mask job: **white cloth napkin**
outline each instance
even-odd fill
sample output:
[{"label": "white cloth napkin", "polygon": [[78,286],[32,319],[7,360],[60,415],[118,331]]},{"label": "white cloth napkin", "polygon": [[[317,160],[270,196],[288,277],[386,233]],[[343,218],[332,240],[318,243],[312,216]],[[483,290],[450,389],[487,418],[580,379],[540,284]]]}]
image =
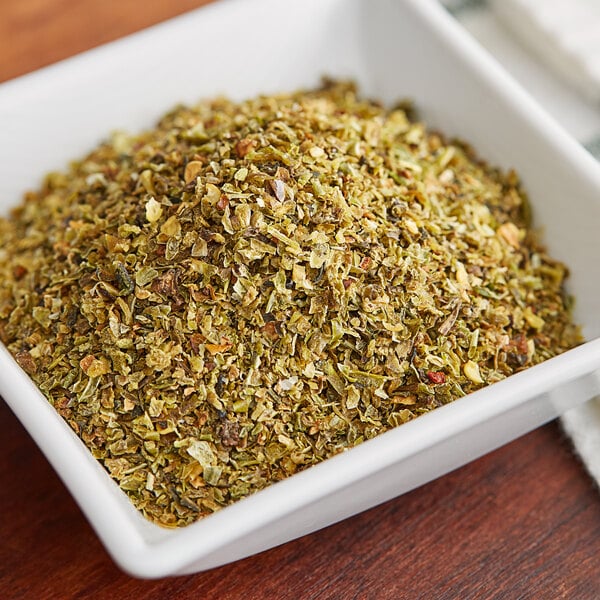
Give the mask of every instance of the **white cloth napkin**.
[{"label": "white cloth napkin", "polygon": [[[594,94],[585,93],[595,82],[586,81],[583,87],[566,78],[561,66],[553,61],[553,52],[541,58],[536,57],[532,44],[523,44],[516,30],[511,28],[511,15],[500,14],[504,9],[498,10],[498,5],[506,0],[442,0],[448,9],[470,32],[542,106],[593,155],[600,161],[600,104],[593,101]],[[600,397],[568,412],[561,418],[563,428],[571,438],[575,448],[592,477],[600,486]],[[544,10],[544,3],[556,4],[557,0],[545,1],[540,3],[540,10]],[[600,21],[597,40],[600,48]]]}]

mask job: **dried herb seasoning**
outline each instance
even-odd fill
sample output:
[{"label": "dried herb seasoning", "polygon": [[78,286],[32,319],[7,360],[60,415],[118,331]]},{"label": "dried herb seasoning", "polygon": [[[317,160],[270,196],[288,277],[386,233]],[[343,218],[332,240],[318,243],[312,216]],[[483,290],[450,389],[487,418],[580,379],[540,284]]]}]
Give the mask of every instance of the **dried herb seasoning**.
[{"label": "dried herb seasoning", "polygon": [[463,144],[452,142],[407,118],[407,112],[359,99],[352,85],[328,82],[319,90],[234,102],[222,98],[171,111],[153,129],[138,135],[116,134],[64,173],[54,173],[6,219],[0,220],[0,337],[48,399],[146,517],[164,526],[184,526],[242,497],[431,410],[564,351],[580,342],[579,330],[571,323],[563,287],[567,268],[547,255],[530,228],[528,203],[516,176],[485,165]]}]

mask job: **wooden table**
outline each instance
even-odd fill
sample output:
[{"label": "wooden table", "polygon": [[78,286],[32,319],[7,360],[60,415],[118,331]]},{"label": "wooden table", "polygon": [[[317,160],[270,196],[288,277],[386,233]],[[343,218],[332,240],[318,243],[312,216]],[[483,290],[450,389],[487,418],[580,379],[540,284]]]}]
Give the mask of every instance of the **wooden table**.
[{"label": "wooden table", "polygon": [[[546,426],[439,480],[342,523],[235,564],[194,576],[143,582],[126,576],[115,567],[61,482],[6,405],[0,401],[0,598],[133,598],[256,599],[539,598],[600,599],[600,497],[556,424]],[[205,0],[160,0],[107,2],[103,0],[1,0],[0,5],[0,82],[203,4]]]}]

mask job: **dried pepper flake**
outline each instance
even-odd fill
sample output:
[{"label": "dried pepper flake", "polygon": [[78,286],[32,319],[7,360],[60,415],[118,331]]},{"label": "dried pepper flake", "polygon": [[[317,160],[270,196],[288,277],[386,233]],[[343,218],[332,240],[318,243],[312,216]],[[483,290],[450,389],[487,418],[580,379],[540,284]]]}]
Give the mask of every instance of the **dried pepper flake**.
[{"label": "dried pepper flake", "polygon": [[474,383],[479,384],[484,383],[480,373],[480,369],[478,364],[471,360],[470,360],[465,363],[463,368],[464,372],[468,379]]},{"label": "dried pepper flake", "polygon": [[190,161],[185,168],[184,175],[184,179],[187,184],[195,180],[198,175],[200,174],[203,169],[203,163],[199,161]]},{"label": "dried pepper flake", "polygon": [[212,343],[205,344],[205,348],[213,355],[221,353],[226,351],[232,348],[232,343],[223,338],[222,337],[221,343],[217,344],[210,344]]},{"label": "dried pepper flake", "polygon": [[446,376],[443,372],[439,371],[428,371],[426,374],[429,380],[432,384],[437,385],[442,384],[446,382]]},{"label": "dried pepper flake", "polygon": [[89,355],[80,360],[80,366],[84,373],[90,377],[98,377],[106,374],[111,371],[110,366],[107,360],[103,358],[97,359],[92,355]]},{"label": "dried pepper flake", "polygon": [[160,218],[163,212],[160,203],[156,201],[154,197],[150,197],[146,203],[146,218],[148,222],[152,223],[157,222]]},{"label": "dried pepper flake", "polygon": [[403,112],[360,99],[351,84],[327,82],[320,89],[233,102],[222,98],[172,110],[151,130],[136,135],[116,134],[62,174],[51,174],[7,219],[0,219],[0,339],[147,519],[167,527],[185,526],[222,507],[428,411],[571,348],[582,340],[568,313],[563,284],[568,269],[548,256],[529,226],[529,207],[515,175],[486,165],[466,145],[446,140]]}]

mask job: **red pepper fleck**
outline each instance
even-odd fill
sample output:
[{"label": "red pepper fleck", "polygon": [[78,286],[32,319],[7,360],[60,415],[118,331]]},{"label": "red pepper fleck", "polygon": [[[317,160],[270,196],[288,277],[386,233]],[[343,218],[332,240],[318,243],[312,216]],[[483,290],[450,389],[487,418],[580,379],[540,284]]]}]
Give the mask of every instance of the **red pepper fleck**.
[{"label": "red pepper fleck", "polygon": [[208,420],[208,413],[206,412],[200,412],[197,417],[197,425],[200,427],[204,426]]},{"label": "red pepper fleck", "polygon": [[27,274],[28,270],[24,267],[21,265],[16,265],[13,270],[13,275],[17,281],[21,279]]},{"label": "red pepper fleck", "polygon": [[528,341],[526,336],[522,334],[518,334],[511,342],[514,346],[517,351],[521,354],[528,354]]},{"label": "red pepper fleck", "polygon": [[435,385],[442,384],[446,382],[446,378],[445,373],[444,373],[440,371],[436,372],[437,371],[428,371],[426,374],[431,383]]},{"label": "red pepper fleck", "polygon": [[189,339],[192,350],[195,354],[199,354],[200,345],[205,342],[205,337],[199,333],[195,333],[191,335]]},{"label": "red pepper fleck", "polygon": [[364,257],[361,261],[359,265],[360,268],[364,270],[368,269],[372,261],[370,257]]},{"label": "red pepper fleck", "polygon": [[258,144],[258,142],[249,138],[245,138],[238,141],[235,147],[235,152],[238,158],[244,158],[249,152],[253,151]]},{"label": "red pepper fleck", "polygon": [[34,374],[37,370],[37,366],[35,361],[29,352],[30,351],[21,351],[16,354],[15,358],[20,367],[24,370],[29,374]]},{"label": "red pepper fleck", "polygon": [[270,340],[275,341],[280,337],[277,324],[275,321],[268,321],[262,328],[262,330],[265,334]]},{"label": "red pepper fleck", "polygon": [[229,205],[229,200],[226,195],[222,194],[216,205],[216,208],[220,211],[224,211],[227,206]]}]

